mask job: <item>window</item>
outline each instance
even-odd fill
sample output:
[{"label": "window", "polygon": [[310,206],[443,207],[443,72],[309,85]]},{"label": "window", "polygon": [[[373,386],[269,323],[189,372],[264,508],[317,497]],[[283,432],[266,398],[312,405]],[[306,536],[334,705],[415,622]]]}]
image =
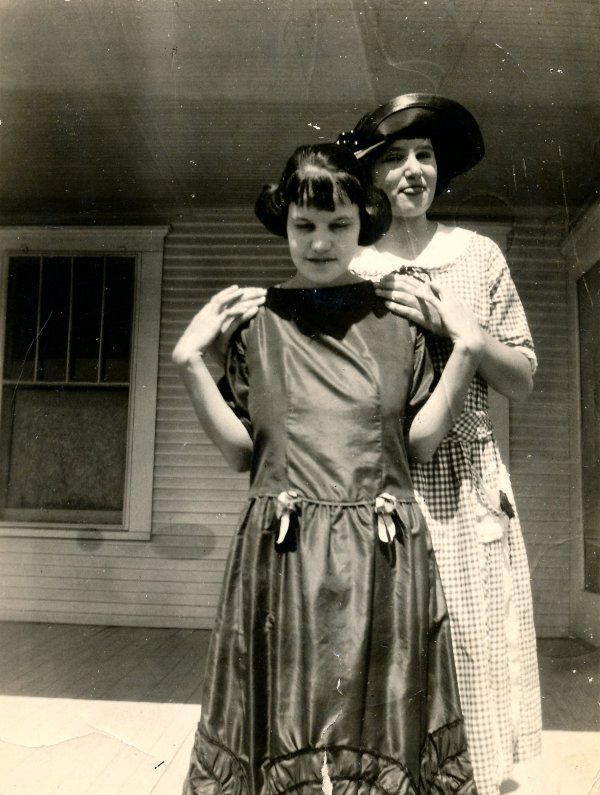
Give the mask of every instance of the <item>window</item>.
[{"label": "window", "polygon": [[105,538],[149,538],[150,532],[162,245],[166,229],[93,229],[0,231],[0,240],[4,241],[2,372],[0,415],[0,534],[70,535],[76,529],[87,535],[100,532]]}]

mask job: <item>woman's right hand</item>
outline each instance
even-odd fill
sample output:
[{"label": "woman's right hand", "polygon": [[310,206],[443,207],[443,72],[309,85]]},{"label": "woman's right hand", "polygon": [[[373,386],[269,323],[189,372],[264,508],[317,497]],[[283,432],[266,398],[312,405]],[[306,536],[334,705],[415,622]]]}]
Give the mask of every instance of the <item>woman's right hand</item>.
[{"label": "woman's right hand", "polygon": [[228,317],[222,326],[219,333],[209,348],[211,355],[217,363],[224,366],[227,348],[230,339],[239,326],[256,315],[260,306],[264,304],[266,299],[266,289],[258,287],[244,287],[238,288],[239,292],[228,309]]},{"label": "woman's right hand", "polygon": [[235,284],[213,295],[210,300],[194,317],[178,341],[172,353],[172,361],[179,366],[184,366],[200,358],[209,350],[219,359],[218,352],[222,345],[223,357],[229,339],[237,327],[255,314],[264,300],[265,291],[260,288],[240,288]]}]

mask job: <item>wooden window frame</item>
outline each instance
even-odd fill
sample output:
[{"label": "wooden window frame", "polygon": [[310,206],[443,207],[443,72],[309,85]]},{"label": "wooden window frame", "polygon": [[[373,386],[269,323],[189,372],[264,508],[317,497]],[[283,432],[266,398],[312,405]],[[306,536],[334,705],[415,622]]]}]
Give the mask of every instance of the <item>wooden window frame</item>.
[{"label": "wooden window frame", "polygon": [[0,537],[55,538],[113,540],[149,540],[151,536],[152,501],[161,296],[164,238],[169,230],[165,227],[0,227],[0,367],[4,354],[8,265],[10,256],[67,254],[72,255],[130,255],[135,257],[135,278],[128,435],[122,523],[114,524],[70,522],[0,521]]},{"label": "wooden window frame", "polygon": [[582,499],[581,400],[580,380],[579,315],[577,292],[577,280],[587,272],[598,260],[600,248],[600,201],[595,201],[577,220],[561,246],[561,252],[566,259],[566,266],[569,278],[568,285],[569,320],[569,344],[574,386],[570,391],[569,411],[571,448],[570,454],[571,464],[571,577],[570,632],[595,644],[600,634],[600,594],[585,590],[584,584],[583,511]]}]

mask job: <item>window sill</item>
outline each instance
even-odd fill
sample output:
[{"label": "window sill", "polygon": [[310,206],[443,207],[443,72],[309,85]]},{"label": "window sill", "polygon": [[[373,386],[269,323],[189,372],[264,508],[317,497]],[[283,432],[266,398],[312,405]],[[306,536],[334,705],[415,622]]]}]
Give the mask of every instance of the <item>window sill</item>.
[{"label": "window sill", "polygon": [[142,541],[146,542],[151,540],[151,531],[130,531],[118,526],[109,526],[99,527],[94,525],[58,523],[52,525],[32,522],[22,523],[8,522],[0,522],[0,538],[4,537],[38,539],[60,539],[82,541]]}]

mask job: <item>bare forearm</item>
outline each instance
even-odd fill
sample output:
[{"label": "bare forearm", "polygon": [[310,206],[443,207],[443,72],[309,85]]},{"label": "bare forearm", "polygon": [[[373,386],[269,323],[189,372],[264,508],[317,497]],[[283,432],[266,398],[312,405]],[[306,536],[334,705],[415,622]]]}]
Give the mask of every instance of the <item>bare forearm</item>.
[{"label": "bare forearm", "polygon": [[252,450],[252,441],[244,426],[224,400],[201,356],[197,356],[184,363],[178,363],[178,369],[189,395],[202,428],[219,449],[230,466],[237,471],[247,471],[250,466]]},{"label": "bare forearm", "polygon": [[462,345],[455,345],[451,355],[432,395],[418,413],[412,423],[408,434],[408,451],[411,459],[423,463],[429,461],[448,432],[462,411],[469,387],[477,368],[481,355],[481,350],[472,350]]},{"label": "bare forearm", "polygon": [[483,331],[484,343],[483,355],[478,368],[478,374],[495,390],[509,399],[523,399],[529,395],[533,387],[533,377],[531,368],[528,358],[520,351],[502,343],[488,333]]}]

